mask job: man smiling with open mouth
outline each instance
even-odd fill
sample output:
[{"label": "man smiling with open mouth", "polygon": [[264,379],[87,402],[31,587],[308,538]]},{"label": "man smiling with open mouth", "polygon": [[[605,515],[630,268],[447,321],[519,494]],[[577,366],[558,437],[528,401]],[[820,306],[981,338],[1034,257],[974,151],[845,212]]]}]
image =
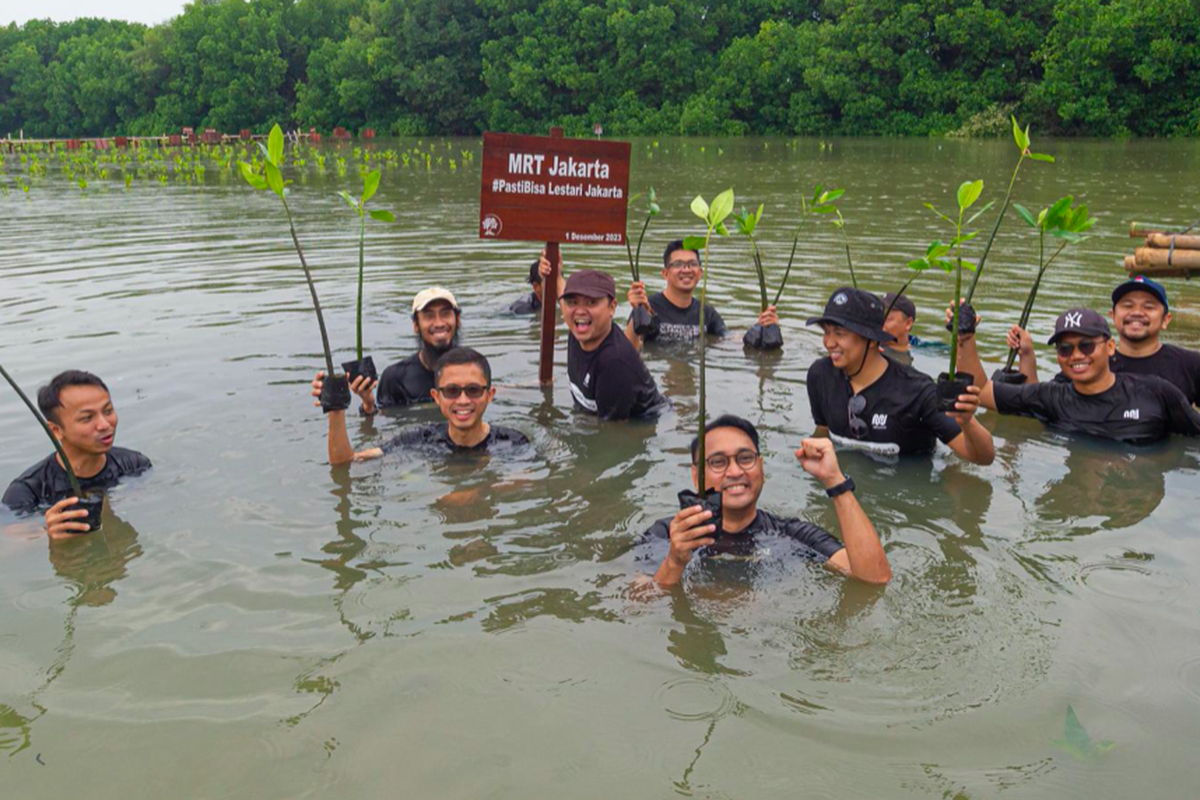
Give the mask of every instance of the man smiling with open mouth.
[{"label": "man smiling with open mouth", "polygon": [[[987,382],[980,395],[980,405],[1003,413],[1034,417],[1045,423],[1088,434],[1135,443],[1148,443],[1175,433],[1190,436],[1200,435],[1200,416],[1177,387],[1156,376],[1112,372],[1109,361],[1116,349],[1106,319],[1094,310],[1081,308],[1067,311],[1057,317],[1054,333],[1047,342],[1055,348],[1060,369],[1068,380],[1018,385]],[[976,375],[984,374],[972,334],[960,340],[960,357],[963,370]]]},{"label": "man smiling with open mouth", "polygon": [[568,374],[572,396],[577,407],[606,420],[656,417],[669,403],[662,396],[636,350],[618,327],[612,324],[616,309],[615,282],[608,274],[595,270],[581,270],[570,276],[564,285],[560,306],[570,337],[568,344]]}]

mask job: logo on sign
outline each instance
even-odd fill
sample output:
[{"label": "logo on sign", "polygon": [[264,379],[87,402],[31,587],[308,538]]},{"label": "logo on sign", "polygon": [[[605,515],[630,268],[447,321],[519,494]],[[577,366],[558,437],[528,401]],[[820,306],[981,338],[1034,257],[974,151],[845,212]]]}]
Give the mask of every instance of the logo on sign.
[{"label": "logo on sign", "polygon": [[834,297],[834,303],[837,305],[844,305],[848,300],[847,294],[840,293]]},{"label": "logo on sign", "polygon": [[872,417],[872,424],[875,429],[886,429],[888,416],[887,414],[874,414]]},{"label": "logo on sign", "polygon": [[1064,327],[1069,328],[1076,327],[1080,327],[1082,323],[1082,312],[1075,312],[1073,313],[1066,313],[1064,321]]},{"label": "logo on sign", "polygon": [[494,214],[488,214],[481,220],[481,235],[487,237],[494,237],[499,235],[503,228],[502,222],[498,216]]}]

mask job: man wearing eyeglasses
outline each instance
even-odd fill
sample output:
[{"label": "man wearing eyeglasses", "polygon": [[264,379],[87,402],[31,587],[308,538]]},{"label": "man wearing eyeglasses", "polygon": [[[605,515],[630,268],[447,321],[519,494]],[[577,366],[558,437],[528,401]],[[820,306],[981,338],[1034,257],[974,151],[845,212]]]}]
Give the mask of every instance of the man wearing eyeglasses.
[{"label": "man wearing eyeglasses", "polygon": [[[1016,385],[987,381],[980,395],[980,404],[1001,413],[1033,417],[1047,424],[1078,432],[1134,443],[1147,443],[1165,438],[1173,433],[1190,436],[1200,435],[1200,416],[1177,387],[1156,376],[1113,372],[1109,362],[1116,349],[1106,319],[1094,310],[1080,308],[1067,311],[1057,317],[1054,333],[1047,342],[1055,348],[1059,365],[1068,380]],[[984,374],[973,336],[960,339],[960,362],[963,370],[978,376]]]},{"label": "man wearing eyeglasses", "polygon": [[994,460],[994,447],[991,435],[974,417],[978,402],[978,387],[971,387],[957,398],[954,412],[941,412],[935,384],[928,376],[882,355],[878,344],[895,340],[884,328],[884,305],[873,293],[844,286],[832,294],[822,315],[808,320],[807,325],[821,325],[824,346],[829,355],[813,363],[807,374],[807,389],[817,436],[829,435],[840,447],[850,447],[886,456],[932,453],[939,439],[962,459],[985,466]]},{"label": "man wearing eyeglasses", "polygon": [[[661,587],[678,584],[697,554],[707,563],[723,559],[756,560],[792,557],[820,563],[833,570],[869,583],[884,584],[891,579],[891,569],[875,528],[853,495],[855,485],[841,470],[831,442],[824,439],[805,439],[795,454],[802,468],[822,483],[835,508],[842,537],[840,542],[821,527],[797,518],[782,517],[757,508],[765,480],[757,430],[749,421],[733,415],[722,415],[706,427],[705,484],[721,492],[720,532],[712,522],[713,513],[698,505],[686,507],[673,517],[657,521],[643,536],[642,545],[650,551],[644,558],[656,558],[665,540],[668,549],[653,577]],[[698,438],[691,444],[693,484],[698,480]]]},{"label": "man wearing eyeglasses", "polygon": [[[662,275],[667,284],[664,290],[648,297],[644,281],[634,281],[626,295],[632,308],[644,307],[651,313],[649,327],[636,331],[632,315],[624,328],[626,338],[639,350],[647,341],[691,341],[700,336],[700,302],[693,295],[703,275],[699,252],[684,249],[682,239],[669,242],[664,252]],[[705,329],[708,335],[724,336],[728,330],[718,311],[711,304],[705,303]]]},{"label": "man wearing eyeglasses", "polygon": [[[355,452],[347,435],[344,410],[329,412],[328,449],[331,464],[365,461],[381,457],[398,449],[420,449],[438,452],[471,452],[494,451],[501,448],[528,444],[528,438],[520,431],[484,422],[484,412],[496,394],[496,387],[492,385],[490,364],[484,356],[473,349],[461,347],[449,351],[439,358],[434,367],[435,387],[431,391],[433,401],[437,404],[446,422],[408,428],[381,446]],[[319,397],[325,373],[319,371],[312,385],[313,397]]]}]

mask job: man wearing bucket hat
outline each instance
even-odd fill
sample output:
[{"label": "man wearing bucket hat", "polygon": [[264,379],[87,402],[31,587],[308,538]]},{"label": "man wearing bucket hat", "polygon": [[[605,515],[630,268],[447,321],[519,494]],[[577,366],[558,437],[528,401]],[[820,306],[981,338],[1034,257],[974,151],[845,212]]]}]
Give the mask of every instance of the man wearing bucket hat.
[{"label": "man wearing bucket hat", "polygon": [[561,313],[570,335],[568,343],[568,374],[572,396],[578,408],[607,420],[654,417],[668,405],[635,349],[618,327],[612,324],[616,306],[616,289],[614,279],[604,272],[589,269],[576,272],[565,281],[560,302]]},{"label": "man wearing bucket hat", "polygon": [[960,457],[971,462],[986,465],[995,458],[991,435],[974,419],[979,389],[971,387],[957,399],[954,412],[941,412],[935,384],[928,376],[883,356],[878,344],[893,341],[893,336],[883,330],[885,308],[877,295],[845,286],[833,292],[822,315],[808,320],[807,325],[821,325],[827,356],[813,363],[808,372],[807,389],[818,436],[826,432],[837,444],[888,455],[931,453],[940,439]]},{"label": "man wearing bucket hat", "polygon": [[420,344],[418,352],[386,368],[377,382],[360,377],[351,384],[351,389],[361,398],[363,414],[373,414],[379,408],[388,408],[432,401],[431,391],[435,386],[434,366],[440,357],[457,346],[461,310],[453,294],[443,287],[431,287],[418,292],[412,303],[412,326]]},{"label": "man wearing bucket hat", "polygon": [[[1077,308],[1060,314],[1048,343],[1055,347],[1059,365],[1068,380],[1026,384],[999,384],[989,380],[980,394],[980,405],[1003,413],[1034,417],[1047,424],[1078,432],[1135,443],[1153,442],[1174,433],[1191,436],[1200,435],[1200,416],[1177,387],[1156,376],[1113,372],[1109,363],[1116,350],[1107,322],[1103,316],[1091,309]],[[973,336],[960,341],[960,358],[964,370],[976,375],[983,374]]]}]

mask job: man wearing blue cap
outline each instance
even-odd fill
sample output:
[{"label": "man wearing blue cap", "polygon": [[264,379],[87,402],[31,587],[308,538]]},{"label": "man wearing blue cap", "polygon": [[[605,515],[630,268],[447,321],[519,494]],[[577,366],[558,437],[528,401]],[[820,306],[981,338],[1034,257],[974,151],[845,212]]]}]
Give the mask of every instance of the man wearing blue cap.
[{"label": "man wearing blue cap", "polygon": [[1116,287],[1112,295],[1113,307],[1112,318],[1120,338],[1110,366],[1114,372],[1157,376],[1178,387],[1193,407],[1200,396],[1200,353],[1159,341],[1161,332],[1167,329],[1172,319],[1165,287],[1144,276],[1138,276]]},{"label": "man wearing blue cap", "polygon": [[[1079,308],[1066,311],[1057,318],[1054,333],[1047,342],[1055,347],[1060,369],[1067,379],[1019,385],[987,381],[980,395],[980,405],[1001,413],[1032,417],[1067,430],[1134,443],[1149,443],[1174,434],[1200,437],[1200,416],[1176,386],[1156,376],[1113,372],[1109,365],[1117,350],[1105,318],[1093,309]],[[976,375],[984,375],[973,336],[959,339],[960,370]]]}]

